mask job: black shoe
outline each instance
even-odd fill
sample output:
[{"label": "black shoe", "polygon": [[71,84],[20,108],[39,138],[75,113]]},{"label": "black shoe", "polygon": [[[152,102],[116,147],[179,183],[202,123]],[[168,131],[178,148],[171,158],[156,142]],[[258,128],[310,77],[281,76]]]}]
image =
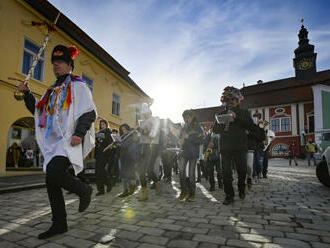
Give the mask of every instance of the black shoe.
[{"label": "black shoe", "polygon": [[48,230],[38,235],[38,239],[46,239],[54,236],[60,234],[64,233],[68,231],[67,225],[61,226],[53,224]]},{"label": "black shoe", "polygon": [[233,203],[234,202],[234,198],[230,196],[227,196],[224,201],[223,204],[224,205],[228,205]]},{"label": "black shoe", "polygon": [[100,192],[100,191],[96,193],[95,196],[97,196],[104,195],[106,193],[104,192]]},{"label": "black shoe", "polygon": [[213,186],[212,185],[209,189],[209,191],[215,191],[215,187]]},{"label": "black shoe", "polygon": [[246,199],[245,198],[245,192],[240,192],[239,194],[239,198],[242,200]]},{"label": "black shoe", "polygon": [[93,190],[91,186],[88,186],[88,190],[86,194],[84,196],[80,197],[79,210],[79,212],[81,212],[85,211],[88,207],[91,201],[92,192]]},{"label": "black shoe", "polygon": [[118,197],[122,198],[126,197],[130,195],[128,190],[125,190],[125,191],[118,195]]},{"label": "black shoe", "polygon": [[135,194],[134,193],[136,189],[136,186],[135,185],[131,185],[133,186],[130,186],[128,191],[129,195]]},{"label": "black shoe", "polygon": [[267,175],[263,175],[263,178],[267,179],[268,178]]}]

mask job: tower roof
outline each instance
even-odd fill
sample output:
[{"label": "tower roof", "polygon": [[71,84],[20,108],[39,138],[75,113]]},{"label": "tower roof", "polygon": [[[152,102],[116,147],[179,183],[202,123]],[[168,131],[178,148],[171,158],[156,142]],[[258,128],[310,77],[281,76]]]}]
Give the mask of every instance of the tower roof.
[{"label": "tower roof", "polygon": [[308,33],[307,29],[302,25],[298,35],[299,39],[298,44],[299,45],[298,48],[296,48],[294,52],[297,58],[307,54],[314,53],[314,45],[309,44]]}]

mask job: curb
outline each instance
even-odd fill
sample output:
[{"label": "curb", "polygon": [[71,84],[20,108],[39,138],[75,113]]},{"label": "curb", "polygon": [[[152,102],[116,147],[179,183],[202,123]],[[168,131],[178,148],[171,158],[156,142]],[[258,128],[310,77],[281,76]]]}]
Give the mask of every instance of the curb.
[{"label": "curb", "polygon": [[2,188],[0,190],[0,194],[10,193],[23,191],[28,190],[40,188],[42,188],[46,187],[46,184],[44,183],[38,183],[34,184],[24,185],[10,187]]}]

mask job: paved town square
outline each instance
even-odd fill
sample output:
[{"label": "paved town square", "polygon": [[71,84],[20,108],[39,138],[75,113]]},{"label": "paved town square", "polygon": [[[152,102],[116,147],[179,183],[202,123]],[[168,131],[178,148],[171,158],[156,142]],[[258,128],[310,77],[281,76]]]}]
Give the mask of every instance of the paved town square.
[{"label": "paved town square", "polygon": [[299,166],[288,167],[288,160],[278,159],[271,159],[270,164],[270,171],[268,179],[262,179],[251,188],[243,202],[236,195],[234,205],[223,206],[224,193],[218,189],[211,193],[207,190],[209,186],[205,180],[197,184],[196,202],[179,202],[176,198],[180,192],[177,177],[171,187],[164,184],[162,196],[157,196],[151,191],[148,202],[138,202],[136,194],[124,199],[115,196],[121,191],[121,185],[114,188],[112,192],[102,196],[94,197],[90,206],[83,214],[77,211],[79,200],[74,194],[65,194],[69,228],[67,233],[44,240],[38,240],[37,235],[51,225],[50,209],[45,188],[12,193],[2,194],[0,198],[0,248],[29,247],[52,248],[71,247],[84,248],[91,247],[95,248],[118,247],[128,248],[133,247],[147,248],[170,247],[204,248],[223,247],[258,247],[267,248],[290,247],[303,247],[323,248],[330,247],[330,190],[319,183],[315,175],[315,167],[308,167],[306,161],[298,161]]}]

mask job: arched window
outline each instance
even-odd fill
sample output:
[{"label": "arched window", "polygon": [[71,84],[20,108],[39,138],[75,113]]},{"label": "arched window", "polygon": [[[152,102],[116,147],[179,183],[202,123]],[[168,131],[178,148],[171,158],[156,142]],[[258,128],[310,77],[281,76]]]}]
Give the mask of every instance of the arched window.
[{"label": "arched window", "polygon": [[272,150],[272,156],[282,156],[287,154],[288,150],[288,145],[283,143],[281,143],[274,145],[274,146]]}]

